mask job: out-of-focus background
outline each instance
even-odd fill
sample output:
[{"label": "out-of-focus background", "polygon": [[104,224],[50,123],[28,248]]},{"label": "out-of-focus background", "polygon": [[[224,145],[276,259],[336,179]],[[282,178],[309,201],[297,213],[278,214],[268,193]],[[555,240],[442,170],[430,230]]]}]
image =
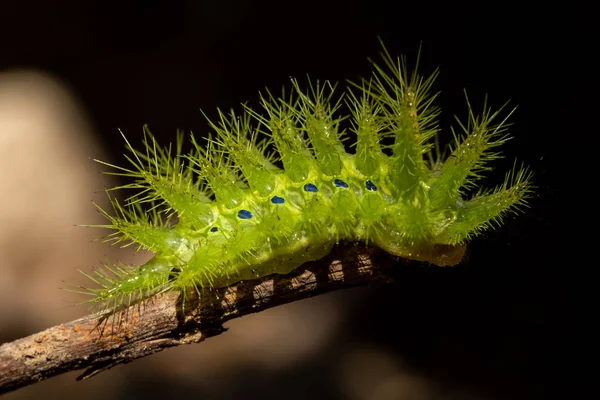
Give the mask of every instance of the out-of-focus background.
[{"label": "out-of-focus background", "polygon": [[498,183],[515,156],[532,167],[539,190],[526,215],[507,218],[506,225],[477,239],[470,245],[466,261],[457,267],[443,269],[414,264],[403,267],[398,282],[337,292],[231,321],[225,334],[200,344],[173,349],[111,370],[89,380],[76,382],[76,371],[5,395],[7,399],[158,399],[179,397],[207,399],[261,398],[265,399],[535,399],[556,391],[562,380],[561,364],[548,362],[562,352],[557,340],[561,289],[558,266],[566,256],[562,226],[563,193],[557,183],[569,148],[565,136],[581,141],[587,133],[574,129],[573,76],[584,75],[578,57],[587,52],[586,40],[598,33],[586,19],[594,13],[579,6],[530,8],[521,3],[453,2],[318,1],[288,2],[238,0],[206,1],[107,1],[99,3],[58,0],[34,4],[19,1],[0,5],[0,342],[10,341],[88,313],[79,296],[59,290],[66,282],[85,283],[77,269],[88,271],[108,260],[141,263],[149,256],[111,248],[97,241],[103,231],[74,226],[103,222],[91,203],[107,204],[103,189],[120,182],[101,173],[95,158],[123,164],[121,129],[133,143],[139,143],[144,122],[161,142],[166,144],[178,128],[203,136],[209,129],[200,109],[214,117],[216,106],[228,109],[246,101],[256,106],[257,92],[269,86],[275,92],[293,76],[335,81],[354,80],[371,72],[367,57],[378,58],[380,36],[392,54],[405,54],[414,61],[422,40],[421,71],[426,74],[439,65],[442,73],[437,83],[445,139],[454,115],[466,117],[463,87],[477,111],[489,92],[489,104],[497,108],[509,99],[519,107],[512,118],[514,139],[504,149],[508,157],[495,162],[488,184]]}]

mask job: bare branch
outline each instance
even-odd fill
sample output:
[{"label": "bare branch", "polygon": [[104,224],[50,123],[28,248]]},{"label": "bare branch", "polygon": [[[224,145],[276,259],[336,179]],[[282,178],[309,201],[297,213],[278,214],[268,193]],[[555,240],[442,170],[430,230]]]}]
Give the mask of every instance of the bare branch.
[{"label": "bare branch", "polygon": [[182,293],[172,292],[161,294],[109,316],[105,314],[93,314],[0,346],[0,394],[8,392],[65,372],[87,368],[78,379],[84,379],[122,363],[127,363],[174,346],[199,342],[226,331],[222,324],[228,320],[327,292],[364,284],[379,278],[389,279],[389,273],[393,258],[382,251],[374,248],[348,245],[336,248],[329,256],[316,262],[308,263],[287,275],[272,275],[257,280],[238,283],[225,288],[205,291],[199,296],[194,293],[188,295],[184,303]]}]

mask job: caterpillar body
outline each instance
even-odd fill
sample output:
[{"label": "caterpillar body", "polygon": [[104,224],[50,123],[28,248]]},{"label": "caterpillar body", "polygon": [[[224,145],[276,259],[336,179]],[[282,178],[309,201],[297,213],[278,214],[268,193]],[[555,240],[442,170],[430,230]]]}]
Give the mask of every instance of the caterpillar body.
[{"label": "caterpillar body", "polygon": [[[436,95],[430,92],[438,70],[426,79],[414,72],[409,76],[404,58],[395,60],[384,50],[384,67],[375,64],[372,78],[349,86],[344,98],[334,102],[335,86],[327,82],[302,90],[296,80],[292,80],[293,93],[277,98],[268,92],[260,98],[265,113],[261,114],[245,107],[241,115],[219,113],[218,121],[208,121],[214,133],[203,146],[191,135],[192,151],[183,154],[183,134],[179,133],[175,144],[161,148],[145,127],[144,151],[135,150],[127,140],[129,168],[106,164],[116,170],[111,173],[132,179],[132,183],[119,187],[138,191],[123,204],[112,198],[114,213],[98,208],[110,223],[99,227],[115,230],[105,240],[150,250],[155,256],[143,266],[107,266],[88,275],[99,287],[86,290],[95,301],[114,307],[142,299],[161,291],[222,286],[275,273],[286,273],[309,261],[322,258],[341,240],[362,242],[382,248],[390,254],[443,266],[461,262],[467,240],[525,204],[532,191],[531,174],[525,167],[515,168],[507,174],[504,183],[491,190],[477,189],[477,181],[498,155],[496,148],[508,139],[505,119],[498,121],[499,114],[484,106],[483,116],[476,117],[469,106],[468,124],[460,124],[461,133],[454,132],[455,142],[446,158],[441,156],[437,144],[439,110],[432,105]],[[349,117],[356,140],[354,154],[347,152],[342,141],[348,137],[340,122]],[[348,115],[337,116],[344,105]]]}]

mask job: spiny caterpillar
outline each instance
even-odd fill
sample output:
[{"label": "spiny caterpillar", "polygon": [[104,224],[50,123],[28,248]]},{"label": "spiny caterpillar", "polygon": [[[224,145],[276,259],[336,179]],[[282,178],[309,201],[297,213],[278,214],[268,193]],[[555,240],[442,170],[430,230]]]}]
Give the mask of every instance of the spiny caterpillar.
[{"label": "spiny caterpillar", "polygon": [[[468,240],[523,205],[532,192],[530,171],[523,167],[508,172],[504,183],[492,190],[477,189],[477,182],[499,153],[495,150],[507,140],[506,118],[498,122],[499,112],[492,112],[485,104],[483,116],[475,116],[469,104],[468,124],[460,124],[461,133],[453,132],[455,141],[445,159],[440,152],[437,139],[439,110],[432,105],[437,94],[430,94],[437,70],[426,80],[415,72],[408,74],[404,57],[395,60],[383,49],[384,68],[374,63],[373,77],[350,85],[343,97],[334,102],[335,86],[328,82],[312,85],[304,92],[293,78],[291,95],[261,95],[262,115],[245,106],[241,115],[218,113],[219,121],[208,121],[214,133],[204,146],[191,135],[191,151],[183,154],[183,135],[179,133],[174,146],[160,147],[148,130],[144,129],[144,151],[135,150],[127,140],[129,169],[101,162],[117,171],[111,173],[132,179],[132,183],[119,187],[138,191],[122,204],[111,198],[115,216],[97,207],[110,223],[99,227],[115,230],[105,240],[150,250],[155,256],[143,266],[108,266],[87,276],[101,287],[85,291],[97,302],[114,307],[140,300],[162,291],[218,287],[275,273],[285,274],[305,263],[322,258],[341,240],[366,243],[380,248],[393,255],[443,266],[460,263]],[[343,142],[348,136],[340,123],[348,117],[356,142],[354,155],[346,152]],[[345,105],[345,116],[337,113]]]}]

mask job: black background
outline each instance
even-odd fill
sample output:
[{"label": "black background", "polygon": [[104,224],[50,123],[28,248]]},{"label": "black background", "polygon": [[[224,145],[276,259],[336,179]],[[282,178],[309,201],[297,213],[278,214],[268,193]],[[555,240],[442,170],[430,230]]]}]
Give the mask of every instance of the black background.
[{"label": "black background", "polygon": [[[67,1],[3,4],[0,17],[0,69],[31,67],[50,72],[68,84],[83,103],[100,139],[114,154],[122,153],[123,143],[117,129],[122,129],[133,143],[140,138],[144,122],[163,143],[179,128],[201,135],[209,130],[199,108],[213,116],[216,106],[227,109],[246,101],[256,105],[257,92],[265,87],[279,89],[292,76],[342,81],[370,74],[367,57],[378,58],[380,36],[392,54],[405,54],[413,61],[422,42],[421,72],[427,74],[439,65],[442,73],[435,87],[442,91],[437,103],[443,110],[442,125],[447,133],[454,114],[463,117],[466,111],[463,88],[477,110],[487,92],[492,106],[499,107],[507,100],[519,107],[512,118],[514,139],[505,147],[506,160],[499,160],[489,182],[496,183],[515,157],[531,166],[538,189],[529,211],[471,243],[466,263],[451,270],[406,266],[395,285],[375,285],[347,322],[339,343],[358,341],[378,343],[427,375],[456,386],[476,387],[491,398],[546,398],[559,389],[570,369],[560,361],[566,350],[561,343],[561,311],[565,288],[560,267],[566,258],[564,228],[567,173],[575,148],[594,133],[578,128],[586,93],[596,89],[586,58],[595,51],[598,30],[591,22],[592,10],[575,3],[552,6],[501,2],[443,2],[328,1],[278,2],[243,1],[155,1],[91,2]],[[249,372],[240,379],[240,395],[252,396],[259,391],[264,398],[338,398],[327,376],[327,360],[336,357],[340,344],[334,342],[327,353],[280,376],[256,377]],[[174,394],[164,381],[145,396]],[[290,387],[298,387],[292,395],[285,390]]]}]

